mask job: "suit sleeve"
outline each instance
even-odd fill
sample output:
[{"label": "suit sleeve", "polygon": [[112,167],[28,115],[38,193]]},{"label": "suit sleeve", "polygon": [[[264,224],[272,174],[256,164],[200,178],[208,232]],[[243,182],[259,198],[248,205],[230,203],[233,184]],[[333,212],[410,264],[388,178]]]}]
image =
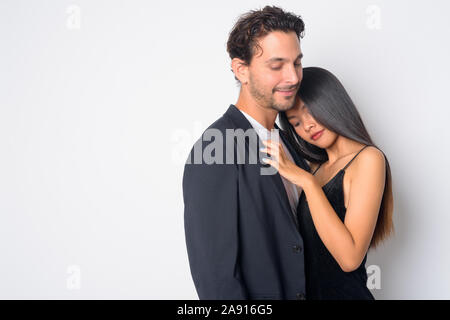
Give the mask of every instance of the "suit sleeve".
[{"label": "suit sleeve", "polygon": [[227,299],[231,300],[247,299],[247,294],[240,270],[238,258],[239,245],[238,222],[238,195],[237,166],[229,164],[206,164],[186,164],[183,177],[184,219],[185,235],[191,273],[199,298],[210,300]]}]

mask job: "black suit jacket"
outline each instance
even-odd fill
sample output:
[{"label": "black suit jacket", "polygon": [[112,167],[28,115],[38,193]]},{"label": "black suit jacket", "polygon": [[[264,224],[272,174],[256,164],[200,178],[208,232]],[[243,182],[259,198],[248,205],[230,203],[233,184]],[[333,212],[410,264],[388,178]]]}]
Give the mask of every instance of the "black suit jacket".
[{"label": "black suit jacket", "polygon": [[[260,175],[260,169],[269,165],[260,163],[259,158],[257,164],[225,164],[197,164],[193,163],[194,147],[184,169],[183,184],[185,236],[192,277],[200,299],[305,299],[305,283],[303,241],[294,219],[286,192],[279,173],[272,175]],[[225,135],[226,129],[252,129],[251,125],[242,113],[234,105],[230,105],[226,113],[209,127],[220,131]],[[298,156],[287,140],[284,132],[280,129],[280,135],[298,166],[309,170],[308,164]],[[203,151],[210,142],[200,138],[196,144]],[[224,159],[227,151],[223,148]]]}]

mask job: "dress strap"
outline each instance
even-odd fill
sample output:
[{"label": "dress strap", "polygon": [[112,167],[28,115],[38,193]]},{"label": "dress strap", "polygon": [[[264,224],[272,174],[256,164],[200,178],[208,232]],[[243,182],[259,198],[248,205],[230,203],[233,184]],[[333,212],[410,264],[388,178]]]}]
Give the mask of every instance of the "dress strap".
[{"label": "dress strap", "polygon": [[321,162],[318,167],[314,170],[313,175],[315,175],[315,174],[322,164]]},{"label": "dress strap", "polygon": [[346,171],[345,170],[350,164],[359,154],[359,153],[367,147],[370,145],[367,145],[365,146],[352,158],[342,170]]}]

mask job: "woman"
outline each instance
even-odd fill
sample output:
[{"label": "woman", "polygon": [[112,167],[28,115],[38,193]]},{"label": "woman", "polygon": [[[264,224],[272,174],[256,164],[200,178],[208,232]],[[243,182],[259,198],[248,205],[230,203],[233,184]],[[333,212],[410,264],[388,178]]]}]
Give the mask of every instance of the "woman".
[{"label": "woman", "polygon": [[305,257],[306,291],[307,299],[375,299],[366,286],[367,278],[365,266],[368,248],[374,248],[393,231],[392,213],[393,209],[392,183],[389,164],[385,156],[373,143],[352,101],[337,78],[329,72],[319,67],[305,68],[295,107],[280,114],[280,121],[296,148],[298,153],[310,162],[312,174],[298,167],[287,158],[281,145],[274,141],[266,141],[263,150],[272,156],[264,161],[277,168],[280,174],[303,189],[297,211],[299,226],[304,242]]}]

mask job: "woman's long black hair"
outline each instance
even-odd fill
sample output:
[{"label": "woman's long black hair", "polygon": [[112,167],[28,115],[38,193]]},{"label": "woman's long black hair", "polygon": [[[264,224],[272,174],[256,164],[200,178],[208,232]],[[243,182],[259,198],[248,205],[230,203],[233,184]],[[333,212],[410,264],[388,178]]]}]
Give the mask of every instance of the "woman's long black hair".
[{"label": "woman's long black hair", "polygon": [[[347,138],[358,142],[365,145],[373,146],[379,149],[373,142],[361,118],[359,113],[350,97],[341,83],[332,73],[322,68],[316,67],[308,67],[303,69],[303,78],[298,91],[298,96],[304,103],[306,107],[315,120],[327,129]],[[386,176],[384,192],[377,223],[370,247],[374,247],[393,231],[392,214],[393,208],[392,181],[389,163],[385,155],[386,171]],[[285,112],[280,112],[280,122],[281,126],[286,132],[298,153],[307,160],[314,163],[322,163],[328,161],[328,156],[325,150],[311,144],[304,140],[296,133],[295,129],[289,122]]]}]

